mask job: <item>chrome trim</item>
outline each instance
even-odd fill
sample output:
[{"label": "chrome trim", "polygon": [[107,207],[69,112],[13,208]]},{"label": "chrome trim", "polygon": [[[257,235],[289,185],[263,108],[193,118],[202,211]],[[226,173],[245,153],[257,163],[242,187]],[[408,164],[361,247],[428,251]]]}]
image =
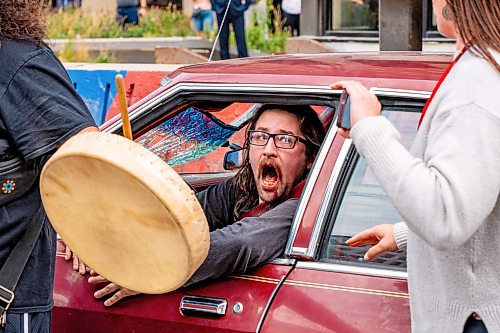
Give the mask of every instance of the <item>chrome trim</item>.
[{"label": "chrome trim", "polygon": [[320,262],[306,262],[300,261],[296,263],[296,268],[316,270],[349,274],[363,275],[380,277],[400,279],[408,279],[408,273],[406,272],[382,268],[377,268],[358,266],[355,265],[326,263]]},{"label": "chrome trim", "polygon": [[[188,83],[180,83],[166,90],[140,106],[140,107],[129,114],[129,118],[131,122],[140,116],[150,108],[181,91],[199,92],[203,91],[210,92],[218,91],[216,92],[238,92],[245,91],[267,93],[265,94],[274,93],[311,93],[325,95],[338,95],[342,92],[339,90],[333,90],[326,86],[283,85],[242,84],[222,84]],[[122,120],[118,119],[117,121],[104,130],[107,132],[114,132],[120,129],[122,125]]]},{"label": "chrome trim", "polygon": [[305,187],[303,190],[297,210],[293,220],[285,250],[285,255],[288,256],[295,254],[302,255],[305,253],[299,252],[295,253],[294,248],[292,248],[294,242],[304,214],[315,184],[319,176],[320,171],[326,159],[326,157],[332,145],[337,131],[337,127],[333,121],[316,158],[312,169],[309,174]]},{"label": "chrome trim", "polygon": [[187,316],[207,315],[218,316],[224,316],[226,313],[227,305],[227,301],[224,299],[208,297],[196,296],[184,296],[181,300],[179,309],[182,315]]},{"label": "chrome trim", "polygon": [[240,302],[236,302],[233,306],[233,313],[238,315],[242,313],[244,308],[243,304]]},{"label": "chrome trim", "polygon": [[426,99],[430,97],[431,93],[431,92],[427,91],[411,90],[396,89],[386,88],[381,88],[374,87],[370,88],[370,92],[371,92],[378,96],[389,97],[396,97],[417,98],[421,98]]},{"label": "chrome trim", "polygon": [[280,279],[280,280],[273,290],[265,306],[256,328],[256,333],[259,333],[261,329],[264,322],[264,320],[279,289],[283,284],[287,276],[288,275],[283,275]]},{"label": "chrome trim", "polygon": [[280,258],[276,258],[269,263],[273,264],[282,265],[291,266],[295,265],[296,261],[296,259]]},{"label": "chrome trim", "polygon": [[322,201],[320,205],[320,209],[316,218],[305,256],[305,257],[309,259],[313,259],[315,254],[320,235],[321,228],[326,223],[325,218],[328,212],[329,208],[329,203],[334,192],[335,186],[341,171],[346,161],[346,157],[352,144],[352,139],[346,139],[340,151],[328,182]]},{"label": "chrome trim", "polygon": [[300,247],[292,247],[291,252],[291,254],[296,255],[302,257],[306,255],[307,249],[308,248]]}]

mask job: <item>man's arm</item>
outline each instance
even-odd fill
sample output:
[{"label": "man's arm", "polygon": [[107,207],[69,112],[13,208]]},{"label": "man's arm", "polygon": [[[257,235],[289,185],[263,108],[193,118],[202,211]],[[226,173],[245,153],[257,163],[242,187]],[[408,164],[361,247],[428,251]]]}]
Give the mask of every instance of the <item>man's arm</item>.
[{"label": "man's arm", "polygon": [[219,184],[213,185],[202,191],[196,194],[196,196],[203,210],[208,222],[210,231],[222,228],[234,222],[233,214],[234,206],[234,195],[232,189],[232,178]]},{"label": "man's arm", "polygon": [[[243,219],[221,229],[210,232],[210,249],[207,257],[203,263],[184,286],[188,286],[205,280],[236,273],[242,273],[271,261],[280,255],[284,251],[293,219],[298,203],[298,199],[290,199],[258,217],[251,217]],[[104,301],[104,306],[111,306],[125,297],[137,295],[138,293],[112,283],[108,283],[105,287],[96,291],[94,297],[101,298],[107,295],[113,295]],[[90,276],[88,283],[98,283],[109,282],[101,276]]]},{"label": "man's arm", "polygon": [[276,258],[283,253],[288,238],[289,232],[298,203],[298,199],[290,199],[258,217],[248,217],[223,228],[210,232],[210,248],[207,258],[185,285],[186,286],[205,280],[236,273],[242,273],[255,268]]}]

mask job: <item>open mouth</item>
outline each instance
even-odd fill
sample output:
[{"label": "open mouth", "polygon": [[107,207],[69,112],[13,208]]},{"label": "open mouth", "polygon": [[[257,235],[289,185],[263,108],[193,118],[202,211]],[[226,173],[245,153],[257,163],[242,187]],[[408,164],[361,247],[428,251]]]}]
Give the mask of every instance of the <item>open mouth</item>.
[{"label": "open mouth", "polygon": [[279,176],[277,168],[273,165],[268,165],[268,164],[261,167],[261,179],[262,189],[267,190],[267,191],[274,190],[277,186],[279,180]]}]

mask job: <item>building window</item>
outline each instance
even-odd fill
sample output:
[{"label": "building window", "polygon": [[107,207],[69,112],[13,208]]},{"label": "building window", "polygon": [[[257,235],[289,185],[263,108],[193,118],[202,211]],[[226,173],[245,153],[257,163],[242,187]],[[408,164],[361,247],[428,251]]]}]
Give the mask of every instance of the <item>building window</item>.
[{"label": "building window", "polygon": [[[323,23],[320,30],[323,35],[368,37],[378,37],[379,5],[380,0],[321,0],[323,15]],[[438,32],[435,19],[432,8],[432,0],[422,0],[422,7],[423,11],[422,20],[422,29],[423,27],[422,37],[433,38],[443,38]]]},{"label": "building window", "polygon": [[378,8],[379,0],[332,0],[331,8],[332,26],[333,30],[378,30]]}]

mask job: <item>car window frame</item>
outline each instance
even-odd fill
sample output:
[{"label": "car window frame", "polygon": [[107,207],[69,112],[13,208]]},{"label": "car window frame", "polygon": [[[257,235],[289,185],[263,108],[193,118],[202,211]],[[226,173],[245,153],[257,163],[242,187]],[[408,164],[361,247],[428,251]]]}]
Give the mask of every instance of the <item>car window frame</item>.
[{"label": "car window frame", "polygon": [[[342,181],[341,177],[345,175],[351,166],[349,165],[356,161],[353,154],[358,154],[355,150],[351,139],[346,139],[343,144],[334,166],[333,170],[329,178],[326,191],[323,194],[320,206],[309,241],[307,248],[299,248],[293,246],[295,239],[289,239],[285,253],[285,257],[298,259],[295,267],[317,270],[322,270],[342,273],[357,274],[402,279],[407,279],[407,272],[395,270],[388,268],[363,266],[352,263],[340,263],[322,262],[318,261],[322,248],[320,243],[324,237],[324,232],[329,229],[328,214],[333,196],[341,190],[341,186],[348,182]],[[430,96],[432,92],[426,91],[410,90],[379,88],[374,87],[369,90],[376,95],[379,99],[383,98],[394,99],[394,100],[401,99],[409,101],[414,100],[424,103]],[[299,207],[291,229],[295,231],[294,238],[300,225],[307,203],[308,202],[299,202]],[[331,149],[336,133],[335,119],[325,139],[323,148]],[[310,170],[319,174],[322,164],[325,162],[324,159]],[[318,168],[317,172],[314,168]]]},{"label": "car window frame", "polygon": [[[152,115],[153,112],[147,111],[157,109],[164,110],[175,110],[171,112],[180,112],[179,107],[189,102],[210,101],[229,101],[263,103],[300,104],[334,106],[332,97],[340,94],[340,90],[333,90],[326,86],[284,85],[238,84],[179,83],[173,86],[148,100],[130,112],[129,117],[132,127],[133,134],[142,128],[136,124],[151,123],[150,118],[158,119],[167,115],[167,111]],[[116,119],[112,118],[111,124],[106,123],[102,125],[105,132],[109,132],[117,134],[121,134],[122,118]]]}]

